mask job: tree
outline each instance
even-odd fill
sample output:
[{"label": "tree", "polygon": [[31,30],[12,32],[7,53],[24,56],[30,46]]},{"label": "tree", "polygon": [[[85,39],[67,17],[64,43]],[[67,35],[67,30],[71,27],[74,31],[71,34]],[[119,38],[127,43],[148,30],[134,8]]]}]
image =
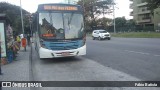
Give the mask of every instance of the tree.
[{"label": "tree", "polygon": [[126,31],[125,28],[126,30],[126,26],[127,20],[124,18],[126,17],[119,17],[115,18],[116,31],[118,32],[125,31]]},{"label": "tree", "polygon": [[[21,21],[20,8],[21,7],[17,6],[4,2],[0,2],[0,13],[2,13],[6,14],[7,23],[9,26],[9,23],[12,27],[15,33],[16,32],[18,34],[22,33],[21,27],[22,29],[21,25]],[[25,10],[22,10],[24,17],[24,27],[29,26],[29,22],[26,17],[28,17],[26,15],[30,13]]]},{"label": "tree", "polygon": [[106,29],[111,25],[113,20],[112,19],[103,17],[104,18],[100,18],[96,20],[97,28],[102,29],[108,30]]},{"label": "tree", "polygon": [[128,20],[127,19],[126,26],[127,27],[129,32],[131,31],[135,31],[136,25],[135,21],[132,19]]},{"label": "tree", "polygon": [[134,20],[132,19],[128,20],[127,19],[127,24],[130,26],[135,26],[136,24]]},{"label": "tree", "polygon": [[82,6],[83,6],[84,12],[85,20],[91,21],[91,27],[93,30],[96,25],[96,20],[99,16],[103,14],[108,14],[106,13],[111,12],[110,7],[111,9],[111,5],[113,2],[113,0],[81,0],[76,3]]},{"label": "tree", "polygon": [[127,19],[126,21],[125,17],[118,17],[114,19],[116,20],[115,21],[116,27],[124,27],[126,25]]},{"label": "tree", "polygon": [[147,6],[152,12],[153,14],[154,9],[159,8],[160,6],[160,0],[146,0],[147,4],[148,2]]}]

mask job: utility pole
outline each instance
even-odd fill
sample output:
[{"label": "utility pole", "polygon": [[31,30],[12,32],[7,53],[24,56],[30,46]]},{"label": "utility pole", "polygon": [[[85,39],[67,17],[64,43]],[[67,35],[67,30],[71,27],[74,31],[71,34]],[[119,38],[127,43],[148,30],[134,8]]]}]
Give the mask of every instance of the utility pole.
[{"label": "utility pole", "polygon": [[24,36],[24,29],[23,20],[23,16],[22,9],[21,0],[20,1],[20,5],[21,17],[22,28],[23,38]]},{"label": "utility pole", "polygon": [[116,28],[115,25],[116,27],[115,20],[115,5],[114,7],[115,3],[115,0],[113,0],[113,16],[114,22],[113,20],[114,24],[114,33],[116,33]]},{"label": "utility pole", "polygon": [[[23,35],[23,39],[25,39],[26,42],[26,40],[24,30],[23,20],[23,16],[22,9],[21,0],[20,1],[20,5],[21,17],[22,29]],[[25,44],[24,49],[26,52],[26,46]],[[23,40],[22,44],[23,44],[24,40]]]}]

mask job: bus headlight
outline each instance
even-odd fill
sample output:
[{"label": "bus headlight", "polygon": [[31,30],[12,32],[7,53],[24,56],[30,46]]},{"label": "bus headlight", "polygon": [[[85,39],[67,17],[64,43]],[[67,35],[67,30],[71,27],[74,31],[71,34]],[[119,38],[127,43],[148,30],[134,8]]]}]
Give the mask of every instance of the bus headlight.
[{"label": "bus headlight", "polygon": [[40,42],[40,44],[42,48],[46,48],[47,49],[46,45],[44,43],[42,39]]}]

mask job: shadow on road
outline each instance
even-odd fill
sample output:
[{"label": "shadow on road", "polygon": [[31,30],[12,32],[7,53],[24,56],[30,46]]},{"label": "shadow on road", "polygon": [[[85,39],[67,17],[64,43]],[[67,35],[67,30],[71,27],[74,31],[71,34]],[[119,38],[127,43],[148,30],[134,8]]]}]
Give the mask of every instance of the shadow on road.
[{"label": "shadow on road", "polygon": [[61,58],[53,58],[41,59],[41,61],[43,64],[47,64],[60,63],[65,63],[74,62],[78,62],[82,60],[76,57],[63,57]]}]

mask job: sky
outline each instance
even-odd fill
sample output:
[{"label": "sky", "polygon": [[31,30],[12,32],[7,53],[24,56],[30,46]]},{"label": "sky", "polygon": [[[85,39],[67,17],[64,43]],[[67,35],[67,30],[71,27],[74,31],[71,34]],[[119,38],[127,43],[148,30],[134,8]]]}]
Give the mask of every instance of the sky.
[{"label": "sky", "polygon": [[[116,4],[115,13],[115,17],[121,17],[125,16],[126,19],[132,19],[132,15],[131,17],[130,14],[131,10],[129,9],[130,1],[128,0],[115,0]],[[38,4],[47,3],[57,3],[67,1],[65,0],[21,0],[22,8],[26,10],[31,13],[33,13],[37,10]],[[20,0],[0,0],[0,2],[4,2],[4,1],[15,5],[20,6]],[[108,16],[111,18],[112,18],[112,15]]]}]

